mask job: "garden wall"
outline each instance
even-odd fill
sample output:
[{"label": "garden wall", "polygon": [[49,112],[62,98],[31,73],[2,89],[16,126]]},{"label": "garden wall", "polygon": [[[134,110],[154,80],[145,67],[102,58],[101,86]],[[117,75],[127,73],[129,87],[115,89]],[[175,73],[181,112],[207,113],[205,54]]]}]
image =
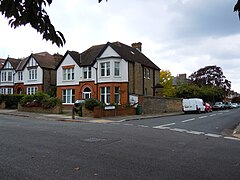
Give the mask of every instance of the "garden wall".
[{"label": "garden wall", "polygon": [[158,114],[172,112],[182,112],[182,99],[178,98],[167,98],[152,96],[139,96],[139,104],[142,105],[142,113],[145,114]]},{"label": "garden wall", "polygon": [[5,101],[2,101],[0,104],[0,109],[5,109],[6,108],[6,104]]},{"label": "garden wall", "polygon": [[53,114],[57,114],[62,113],[62,106],[61,104],[56,106],[53,108],[49,108],[45,109],[47,108],[37,107],[24,107],[19,104],[18,107],[18,111],[32,112],[39,113]]},{"label": "garden wall", "polygon": [[102,107],[96,107],[94,108],[93,117],[95,118],[108,117],[121,116],[136,115],[136,109],[132,107],[116,107],[116,109],[112,109],[106,110]]}]

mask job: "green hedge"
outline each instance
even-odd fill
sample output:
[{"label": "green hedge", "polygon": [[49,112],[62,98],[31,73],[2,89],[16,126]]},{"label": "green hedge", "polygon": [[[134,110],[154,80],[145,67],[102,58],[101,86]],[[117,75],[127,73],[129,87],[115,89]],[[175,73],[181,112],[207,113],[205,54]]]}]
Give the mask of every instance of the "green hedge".
[{"label": "green hedge", "polygon": [[24,95],[20,102],[21,106],[26,107],[39,107],[48,108],[52,108],[59,104],[61,104],[61,100],[58,98],[54,97],[50,97],[50,95],[40,92],[33,95]]},{"label": "green hedge", "polygon": [[18,106],[18,104],[21,100],[24,95],[14,95],[16,94],[12,95],[0,94],[0,103],[2,103],[4,101],[6,105],[6,108],[11,109],[16,109]]}]

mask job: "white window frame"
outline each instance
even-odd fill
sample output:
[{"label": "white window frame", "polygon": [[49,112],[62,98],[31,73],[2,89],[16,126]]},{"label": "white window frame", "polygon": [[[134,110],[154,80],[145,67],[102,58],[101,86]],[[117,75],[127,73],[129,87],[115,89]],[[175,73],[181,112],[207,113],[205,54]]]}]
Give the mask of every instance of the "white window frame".
[{"label": "white window frame", "polygon": [[28,72],[28,79],[31,80],[37,80],[37,69],[29,69]]},{"label": "white window frame", "polygon": [[75,101],[75,89],[65,89],[63,90],[62,91],[62,100],[63,104],[73,104]]},{"label": "white window frame", "polygon": [[109,103],[110,105],[110,95],[111,95],[110,91],[110,87],[109,86],[107,87],[101,87],[100,90],[100,94],[101,102],[103,102],[108,105]]},{"label": "white window frame", "polygon": [[114,62],[114,76],[120,76],[120,62]]},{"label": "white window frame", "polygon": [[18,81],[22,81],[23,79],[23,72],[22,71],[18,71],[17,75],[18,73]]},{"label": "white window frame", "polygon": [[74,80],[75,75],[74,72],[74,68],[63,68],[63,80],[66,81],[70,81]]},{"label": "white window frame", "polygon": [[37,86],[33,86],[31,87],[27,87],[27,93],[25,94],[32,95],[33,95],[37,93],[38,91],[38,87]]},{"label": "white window frame", "polygon": [[8,74],[7,78],[8,82],[12,82],[13,80],[13,72],[9,72],[6,74]]},{"label": "white window frame", "polygon": [[86,79],[91,79],[92,77],[92,67],[83,67],[83,78]]},{"label": "white window frame", "polygon": [[6,82],[7,80],[7,72],[1,72],[1,80],[2,82]]},{"label": "white window frame", "polygon": [[1,88],[0,90],[0,94],[13,94],[13,88]]},{"label": "white window frame", "polygon": [[111,67],[110,62],[102,62],[104,63],[100,63],[100,73],[101,77],[109,77],[111,74]]},{"label": "white window frame", "polygon": [[[82,97],[83,99],[87,99],[91,98],[91,93],[92,95],[91,89],[88,87],[84,88],[84,89],[82,93]],[[91,91],[86,91],[86,89],[89,89]]]}]

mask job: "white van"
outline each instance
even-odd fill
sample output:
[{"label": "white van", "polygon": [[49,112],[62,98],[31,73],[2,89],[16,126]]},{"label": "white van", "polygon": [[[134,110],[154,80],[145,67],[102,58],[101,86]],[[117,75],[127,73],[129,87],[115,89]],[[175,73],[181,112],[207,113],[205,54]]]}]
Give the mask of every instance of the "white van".
[{"label": "white van", "polygon": [[184,113],[191,112],[196,112],[198,113],[205,112],[205,108],[203,100],[198,98],[191,98],[189,99],[183,99],[182,103],[183,107],[183,111]]}]

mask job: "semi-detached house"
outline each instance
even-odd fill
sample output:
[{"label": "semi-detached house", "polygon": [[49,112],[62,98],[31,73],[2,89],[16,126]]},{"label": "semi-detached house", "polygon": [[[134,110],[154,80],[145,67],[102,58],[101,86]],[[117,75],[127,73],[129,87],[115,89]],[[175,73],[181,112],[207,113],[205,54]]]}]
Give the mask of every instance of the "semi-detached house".
[{"label": "semi-detached house", "polygon": [[105,44],[93,46],[81,53],[74,51],[67,51],[57,69],[57,96],[61,98],[65,106],[72,106],[75,100],[82,99],[95,98],[106,104],[111,104],[113,103],[121,105],[125,105],[129,103],[129,99],[132,95],[137,96],[141,95],[154,96],[156,95],[156,88],[159,82],[159,78],[160,68],[157,66],[141,52],[141,43],[133,43],[131,47],[120,42],[115,42],[111,43],[109,42]]},{"label": "semi-detached house", "polygon": [[48,93],[54,95],[56,91],[56,67],[61,62],[62,56],[58,54],[51,55],[47,52],[43,52],[32,54],[26,58],[22,59],[18,59],[8,58],[5,62],[3,66],[0,71],[1,78],[0,79],[0,94],[34,94],[37,92],[43,92]]},{"label": "semi-detached house", "polygon": [[14,75],[16,71],[16,69],[18,65],[21,61],[20,59],[16,59],[8,57],[2,66],[0,73],[0,94],[13,94],[14,92],[15,83],[14,82]]}]

